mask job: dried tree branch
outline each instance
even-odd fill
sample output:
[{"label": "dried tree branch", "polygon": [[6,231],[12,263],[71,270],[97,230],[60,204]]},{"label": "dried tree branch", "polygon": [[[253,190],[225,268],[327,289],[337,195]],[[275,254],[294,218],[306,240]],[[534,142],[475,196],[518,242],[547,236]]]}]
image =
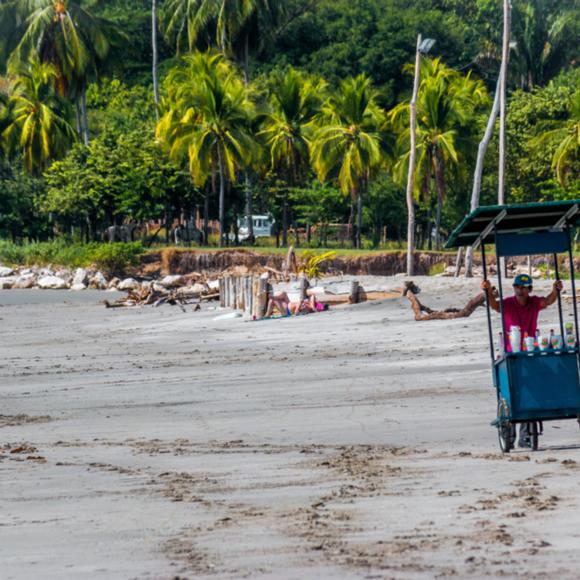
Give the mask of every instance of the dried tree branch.
[{"label": "dried tree branch", "polygon": [[437,320],[442,320],[469,317],[477,308],[485,303],[485,296],[483,291],[469,301],[462,309],[451,308],[440,311],[433,310],[423,305],[412,291],[408,290],[405,295],[410,302],[416,321]]}]

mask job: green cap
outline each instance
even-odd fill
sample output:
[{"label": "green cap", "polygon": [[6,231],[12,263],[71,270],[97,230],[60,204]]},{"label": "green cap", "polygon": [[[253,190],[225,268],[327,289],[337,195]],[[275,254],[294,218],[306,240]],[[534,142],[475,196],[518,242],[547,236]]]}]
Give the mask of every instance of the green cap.
[{"label": "green cap", "polygon": [[524,274],[519,274],[521,275],[516,276],[513,283],[513,286],[532,286],[533,282],[532,278],[528,275]]}]

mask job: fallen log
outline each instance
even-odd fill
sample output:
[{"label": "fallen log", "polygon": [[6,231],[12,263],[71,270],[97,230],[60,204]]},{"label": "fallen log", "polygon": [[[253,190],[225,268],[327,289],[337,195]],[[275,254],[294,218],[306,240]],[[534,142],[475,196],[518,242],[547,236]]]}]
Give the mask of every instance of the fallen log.
[{"label": "fallen log", "polygon": [[405,295],[410,302],[416,321],[437,320],[443,320],[469,317],[477,308],[485,303],[485,294],[482,292],[470,300],[462,309],[450,308],[440,311],[433,310],[422,304],[411,290],[407,290]]}]

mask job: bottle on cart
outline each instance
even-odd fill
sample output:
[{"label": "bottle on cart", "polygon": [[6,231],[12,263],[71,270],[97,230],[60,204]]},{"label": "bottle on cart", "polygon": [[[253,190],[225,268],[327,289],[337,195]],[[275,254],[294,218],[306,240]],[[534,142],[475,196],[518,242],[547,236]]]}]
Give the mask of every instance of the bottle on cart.
[{"label": "bottle on cart", "polygon": [[521,330],[519,326],[511,326],[510,330],[509,341],[512,353],[521,352],[522,348],[521,334]]},{"label": "bottle on cart", "polygon": [[534,348],[535,350],[539,349],[540,345],[540,329],[536,329],[536,331],[534,341]]},{"label": "bottle on cart", "polygon": [[573,350],[576,345],[576,340],[574,331],[574,327],[573,323],[566,323],[565,328],[565,342],[566,346],[569,350]]},{"label": "bottle on cart", "polygon": [[499,331],[499,352],[500,356],[503,356],[505,353],[505,346],[504,337],[502,331]]},{"label": "bottle on cart", "polygon": [[534,337],[528,336],[528,334],[526,331],[524,338],[524,345],[525,351],[529,353],[533,353],[535,349],[535,341]]}]

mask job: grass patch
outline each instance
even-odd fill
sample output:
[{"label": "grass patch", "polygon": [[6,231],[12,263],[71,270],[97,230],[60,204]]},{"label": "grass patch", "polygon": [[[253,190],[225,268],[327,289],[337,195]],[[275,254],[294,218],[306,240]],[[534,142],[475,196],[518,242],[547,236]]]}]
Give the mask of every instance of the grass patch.
[{"label": "grass patch", "polygon": [[140,257],[144,252],[141,242],[104,244],[97,243],[83,244],[74,244],[61,240],[20,245],[0,240],[0,262],[13,266],[18,265],[37,266],[56,265],[73,268],[94,266],[109,273],[121,273],[129,267],[138,266]]}]

